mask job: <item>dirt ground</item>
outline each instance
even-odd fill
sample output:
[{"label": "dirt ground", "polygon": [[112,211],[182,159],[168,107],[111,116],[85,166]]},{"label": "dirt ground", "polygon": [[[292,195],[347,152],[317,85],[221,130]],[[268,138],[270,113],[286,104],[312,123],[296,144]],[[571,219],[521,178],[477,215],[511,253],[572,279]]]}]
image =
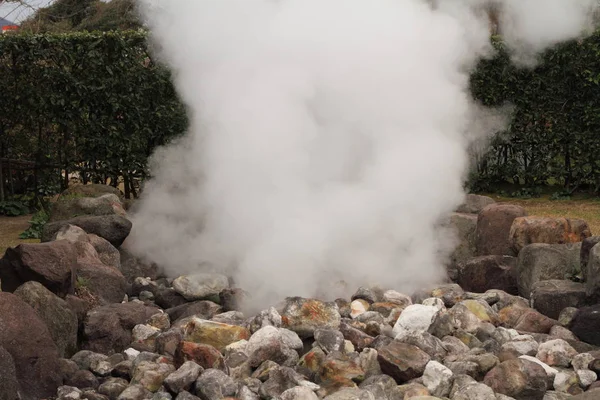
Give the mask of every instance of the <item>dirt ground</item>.
[{"label": "dirt ground", "polygon": [[29,227],[29,222],[33,215],[23,215],[25,216],[12,217],[0,216],[0,258],[8,247],[13,247],[21,243],[29,243],[40,242],[36,239],[26,239],[28,240],[19,239],[20,234]]}]

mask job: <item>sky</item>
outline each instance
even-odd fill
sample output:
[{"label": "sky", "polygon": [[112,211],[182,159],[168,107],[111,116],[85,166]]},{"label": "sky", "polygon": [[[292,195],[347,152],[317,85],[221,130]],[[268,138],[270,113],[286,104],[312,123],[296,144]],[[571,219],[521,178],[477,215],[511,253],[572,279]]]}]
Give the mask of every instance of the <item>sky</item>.
[{"label": "sky", "polygon": [[20,23],[32,14],[38,8],[46,6],[54,0],[27,0],[27,4],[29,4],[29,7],[15,2],[9,2],[0,0],[0,17],[16,23]]}]

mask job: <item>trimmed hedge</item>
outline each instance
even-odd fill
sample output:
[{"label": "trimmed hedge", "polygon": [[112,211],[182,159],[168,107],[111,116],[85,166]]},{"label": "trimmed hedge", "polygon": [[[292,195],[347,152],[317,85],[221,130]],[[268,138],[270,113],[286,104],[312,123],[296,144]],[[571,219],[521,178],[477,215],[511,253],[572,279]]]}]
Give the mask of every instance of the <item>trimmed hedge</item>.
[{"label": "trimmed hedge", "polygon": [[541,57],[541,62],[535,69],[517,68],[509,62],[509,55],[499,39],[494,41],[498,54],[494,59],[482,61],[471,79],[472,94],[486,106],[514,105],[514,112],[512,121],[506,132],[496,135],[488,152],[477,163],[471,182],[473,189],[490,190],[505,183],[521,185],[530,190],[540,186],[553,185],[567,195],[578,190],[591,190],[596,193],[600,191],[600,101],[600,32],[584,40],[565,43],[544,53]]},{"label": "trimmed hedge", "polygon": [[146,162],[155,147],[163,144],[185,131],[187,124],[185,110],[178,98],[171,81],[169,71],[153,62],[148,52],[145,31],[51,34],[41,35],[19,34],[0,35],[0,158],[35,161],[34,174],[29,176],[27,191],[34,189],[42,194],[42,187],[66,185],[65,177],[61,178],[61,171],[78,172],[85,180],[99,183],[124,181],[126,192],[135,194],[136,186],[132,182],[138,182],[146,176]]}]

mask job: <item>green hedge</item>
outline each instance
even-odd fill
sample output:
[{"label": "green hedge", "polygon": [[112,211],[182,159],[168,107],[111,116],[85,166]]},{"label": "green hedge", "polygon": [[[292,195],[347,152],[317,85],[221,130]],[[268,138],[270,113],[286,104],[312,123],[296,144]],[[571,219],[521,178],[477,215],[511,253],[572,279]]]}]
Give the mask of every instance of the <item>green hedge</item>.
[{"label": "green hedge", "polygon": [[[133,183],[145,179],[147,159],[154,149],[184,132],[187,125],[185,110],[176,94],[168,71],[153,62],[148,52],[145,31],[52,34],[42,35],[0,35],[0,158],[34,161],[36,168],[23,185],[41,194],[49,186],[66,185],[60,171],[79,172],[87,180],[95,182],[124,181],[128,192],[136,189]],[[529,189],[552,184],[571,192],[580,189],[600,190],[600,33],[583,41],[566,43],[542,55],[543,62],[533,70],[514,67],[500,40],[494,40],[499,56],[481,62],[471,81],[473,95],[487,106],[514,105],[514,115],[508,130],[495,136],[489,151],[475,163],[470,181],[473,190],[489,190],[507,183],[521,185]],[[5,192],[9,185],[4,173]]]},{"label": "green hedge", "polygon": [[[33,161],[36,165],[20,188],[43,193],[44,189],[66,183],[60,171],[79,172],[85,181],[100,182],[126,182],[126,192],[136,191],[133,182],[138,182],[146,176],[146,162],[153,149],[185,131],[187,124],[185,110],[177,96],[167,70],[154,63],[148,53],[145,34],[142,30],[122,32],[50,34],[46,35],[10,34],[0,36],[0,158]],[[4,172],[5,190],[8,190],[8,176]]]},{"label": "green hedge", "polygon": [[598,194],[600,189],[600,34],[597,33],[585,40],[569,42],[556,47],[543,54],[536,69],[517,68],[509,62],[509,55],[500,40],[494,40],[499,53],[494,59],[482,61],[470,80],[474,96],[487,106],[500,106],[511,103],[514,107],[512,122],[506,132],[501,132],[495,137],[489,150],[476,164],[471,182],[474,189],[489,190],[507,183],[517,184],[529,189],[550,185],[557,187],[556,192],[571,193],[577,190],[590,190]]}]

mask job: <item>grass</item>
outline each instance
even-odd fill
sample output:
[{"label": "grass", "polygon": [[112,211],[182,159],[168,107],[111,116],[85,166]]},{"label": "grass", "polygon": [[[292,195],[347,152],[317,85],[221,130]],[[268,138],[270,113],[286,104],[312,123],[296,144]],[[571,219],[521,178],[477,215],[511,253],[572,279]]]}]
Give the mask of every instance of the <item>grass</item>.
[{"label": "grass", "polygon": [[600,199],[587,196],[577,196],[569,200],[550,200],[550,196],[543,196],[539,198],[526,199],[510,198],[487,194],[491,198],[498,202],[513,204],[521,206],[525,208],[529,215],[555,217],[561,217],[576,218],[585,220],[590,227],[592,234],[596,235],[600,235]]},{"label": "grass", "polygon": [[22,215],[24,216],[12,217],[0,216],[0,257],[3,256],[7,248],[16,246],[22,243],[32,243],[39,242],[39,239],[20,239],[19,235],[29,227],[29,222],[33,215]]}]

